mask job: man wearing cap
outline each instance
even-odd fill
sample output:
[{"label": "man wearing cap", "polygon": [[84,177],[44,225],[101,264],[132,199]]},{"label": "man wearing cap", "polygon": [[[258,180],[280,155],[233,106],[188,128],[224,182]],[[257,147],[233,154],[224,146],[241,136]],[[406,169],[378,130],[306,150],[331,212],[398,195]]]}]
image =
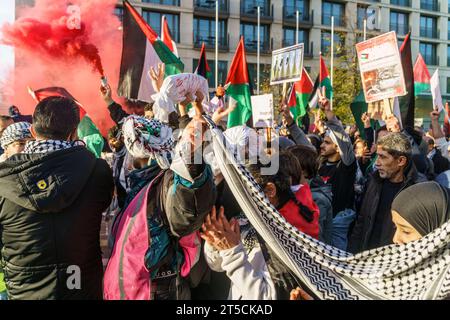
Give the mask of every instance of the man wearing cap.
[{"label": "man wearing cap", "polygon": [[7,127],[3,133],[0,139],[0,146],[4,149],[4,153],[0,157],[0,162],[2,162],[14,155],[20,153],[24,150],[26,142],[32,138],[30,129],[31,125],[27,122],[17,122]]}]

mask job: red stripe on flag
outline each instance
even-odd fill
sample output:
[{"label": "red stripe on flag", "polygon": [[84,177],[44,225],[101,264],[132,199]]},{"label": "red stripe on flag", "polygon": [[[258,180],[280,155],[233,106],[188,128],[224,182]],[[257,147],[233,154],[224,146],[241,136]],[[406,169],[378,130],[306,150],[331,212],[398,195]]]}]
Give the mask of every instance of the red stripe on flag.
[{"label": "red stripe on flag", "polygon": [[243,36],[241,38],[234,57],[227,77],[226,84],[248,84],[249,82],[248,72],[246,58],[245,48]]},{"label": "red stripe on flag", "polygon": [[171,36],[170,37],[170,32],[166,17],[164,15],[162,18],[162,29],[161,36],[162,40],[171,51],[172,52],[174,52],[174,49]]}]

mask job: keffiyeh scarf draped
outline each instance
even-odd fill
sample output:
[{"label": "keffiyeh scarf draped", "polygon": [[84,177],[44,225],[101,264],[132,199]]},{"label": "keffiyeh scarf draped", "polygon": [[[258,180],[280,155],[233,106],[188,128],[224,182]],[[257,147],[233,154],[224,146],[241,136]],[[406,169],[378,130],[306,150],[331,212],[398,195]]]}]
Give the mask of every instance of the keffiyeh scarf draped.
[{"label": "keffiyeh scarf draped", "polygon": [[158,120],[154,119],[147,119],[143,117],[135,116],[130,116],[125,119],[122,129],[124,136],[125,145],[130,154],[135,158],[146,158],[155,159],[160,167],[167,170],[170,166],[170,153],[172,150],[174,145],[174,141],[171,127],[165,125]]},{"label": "keffiyeh scarf draped", "polygon": [[300,232],[286,221],[269,202],[256,182],[247,170],[235,160],[233,156],[225,147],[223,135],[215,126],[209,118],[205,117],[212,130],[214,152],[220,168],[234,195],[250,222],[266,243],[311,292],[320,299],[350,300],[355,299],[443,299],[450,296],[450,223],[448,222],[434,232],[419,240],[402,246],[392,245],[353,255],[320,242]]},{"label": "keffiyeh scarf draped", "polygon": [[72,142],[60,140],[43,140],[41,141],[30,141],[25,145],[25,149],[22,153],[28,154],[41,153],[48,153],[65,149],[71,148],[77,146],[85,146],[84,142],[80,141],[72,141]]}]

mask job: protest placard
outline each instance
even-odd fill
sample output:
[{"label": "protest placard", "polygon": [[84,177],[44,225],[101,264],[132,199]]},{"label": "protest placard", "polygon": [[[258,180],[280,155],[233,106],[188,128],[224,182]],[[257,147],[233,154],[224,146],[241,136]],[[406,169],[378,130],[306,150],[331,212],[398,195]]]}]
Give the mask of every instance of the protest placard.
[{"label": "protest placard", "polygon": [[370,39],[366,41],[356,44],[356,47],[361,75],[362,83],[366,102],[369,103],[373,102],[405,95],[407,94],[400,54],[398,47],[396,34],[394,31]]},{"label": "protest placard", "polygon": [[256,128],[271,128],[273,124],[274,118],[273,105],[273,94],[265,94],[267,95],[251,96],[252,108],[253,126]]},{"label": "protest placard", "polygon": [[272,59],[271,74],[271,80],[270,84],[273,85],[291,82],[295,82],[301,79],[302,71],[303,67],[304,47],[304,43],[288,47],[273,51]]}]

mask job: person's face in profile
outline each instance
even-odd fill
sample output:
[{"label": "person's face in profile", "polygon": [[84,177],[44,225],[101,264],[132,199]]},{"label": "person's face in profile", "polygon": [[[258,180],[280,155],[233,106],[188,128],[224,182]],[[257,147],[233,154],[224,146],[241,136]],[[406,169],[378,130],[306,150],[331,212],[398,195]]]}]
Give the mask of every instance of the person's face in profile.
[{"label": "person's face in profile", "polygon": [[392,220],[396,228],[396,231],[394,235],[393,242],[399,245],[405,244],[422,238],[422,235],[409,223],[405,219],[401,217],[399,213],[392,209]]}]

